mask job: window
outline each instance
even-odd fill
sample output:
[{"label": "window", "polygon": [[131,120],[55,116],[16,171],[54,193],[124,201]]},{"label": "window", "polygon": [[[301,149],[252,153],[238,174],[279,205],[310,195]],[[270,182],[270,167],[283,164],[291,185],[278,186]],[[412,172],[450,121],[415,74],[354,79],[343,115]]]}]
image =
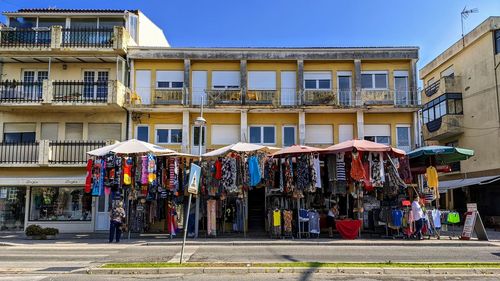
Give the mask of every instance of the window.
[{"label": "window", "polygon": [[107,98],[108,90],[108,85],[109,73],[110,72],[106,71],[87,70],[83,72],[83,81],[84,79],[83,91],[84,97],[88,99],[95,99],[104,100]]},{"label": "window", "polygon": [[40,99],[42,98],[43,86],[43,81],[48,79],[48,70],[23,70],[23,81],[25,84],[23,87],[23,94],[28,97],[33,98],[37,97]]},{"label": "window", "polygon": [[339,95],[340,104],[343,105],[350,105],[351,95],[352,80],[350,71],[343,71],[341,72],[337,72]]},{"label": "window", "polygon": [[248,89],[251,90],[276,90],[276,72],[274,71],[249,71],[248,74]]},{"label": "window", "polygon": [[82,140],[83,138],[83,123],[66,123],[65,128],[65,140]]},{"label": "window", "polygon": [[160,144],[181,144],[182,142],[182,125],[158,125],[155,127],[156,135],[155,143]]},{"label": "window", "polygon": [[307,89],[331,89],[331,73],[329,72],[304,72],[304,88]]},{"label": "window", "polygon": [[182,71],[157,71],[156,74],[156,88],[159,89],[179,89],[183,88],[184,72]]},{"label": "window", "polygon": [[97,18],[71,18],[71,25],[70,25],[72,29],[96,29],[97,27]]},{"label": "window", "polygon": [[15,28],[23,29],[27,29],[36,27],[36,23],[37,19],[35,18],[28,18],[22,17],[14,18],[16,17],[13,17],[9,18],[9,26]]},{"label": "window", "polygon": [[411,147],[410,134],[411,136],[410,129],[411,125],[398,125],[396,126],[396,130],[397,136],[396,134],[397,142],[397,147],[407,152],[411,151]]},{"label": "window", "polygon": [[390,136],[365,136],[364,139],[370,141],[382,144],[389,145],[390,145]]},{"label": "window", "polygon": [[54,26],[60,26],[65,27],[66,23],[66,19],[64,18],[39,18],[38,25],[38,27],[46,27],[48,28]]},{"label": "window", "polygon": [[442,95],[424,105],[422,113],[424,123],[430,122],[440,118],[445,115],[452,114],[460,115],[463,114],[462,95],[454,93]]},{"label": "window", "polygon": [[211,128],[211,143],[214,145],[227,145],[236,143],[240,141],[240,126],[238,125],[212,125]]},{"label": "window", "polygon": [[[198,126],[193,126],[193,146],[198,147],[199,145],[200,139],[200,127]],[[206,127],[202,127],[202,147],[206,145]]]},{"label": "window", "polygon": [[112,28],[116,26],[121,26],[119,27],[125,26],[125,22],[123,18],[99,18],[99,28]]},{"label": "window", "polygon": [[361,79],[362,89],[387,89],[388,87],[388,76],[386,71],[367,71],[361,73]]},{"label": "window", "polygon": [[383,124],[380,124],[376,125],[364,125],[364,131],[365,135],[364,139],[367,140],[383,144],[390,145],[391,143],[391,129],[390,125]]},{"label": "window", "polygon": [[149,142],[149,126],[145,125],[140,125],[136,126],[136,139],[141,140],[139,141]]},{"label": "window", "polygon": [[239,89],[240,87],[240,72],[238,71],[212,71],[212,88],[215,89]]},{"label": "window", "polygon": [[250,143],[265,144],[275,144],[275,127],[273,126],[250,126],[249,131],[250,139]]},{"label": "window", "polygon": [[394,71],[394,84],[395,92],[396,104],[400,105],[404,105],[408,103],[408,71]]},{"label": "window", "polygon": [[26,187],[16,187],[10,186],[8,187],[0,187],[0,210],[2,210],[2,218],[0,221],[0,230],[5,231],[22,231],[24,227],[25,213],[25,203]]},{"label": "window", "polygon": [[122,125],[119,123],[89,123],[88,126],[88,139],[91,140],[121,140],[121,129]]},{"label": "window", "polygon": [[4,131],[3,142],[10,143],[33,143],[36,139],[36,135],[35,131],[36,125],[35,123],[4,123]]},{"label": "window", "polygon": [[333,126],[331,125],[306,125],[306,133],[305,140],[306,144],[333,144]]},{"label": "window", "polygon": [[29,221],[90,221],[92,218],[91,212],[92,208],[92,197],[89,193],[85,193],[83,187],[31,187],[31,192],[29,216]]},{"label": "window", "polygon": [[495,47],[495,53],[498,54],[500,53],[500,29],[499,29],[495,31],[495,43],[494,41]]},{"label": "window", "polygon": [[58,123],[42,123],[41,126],[41,139],[46,140],[58,140]]},{"label": "window", "polygon": [[448,68],[441,72],[441,77],[454,77],[454,69],[453,65],[451,66],[448,67]]},{"label": "window", "polygon": [[283,147],[287,147],[296,144],[296,127],[294,126],[283,126]]}]

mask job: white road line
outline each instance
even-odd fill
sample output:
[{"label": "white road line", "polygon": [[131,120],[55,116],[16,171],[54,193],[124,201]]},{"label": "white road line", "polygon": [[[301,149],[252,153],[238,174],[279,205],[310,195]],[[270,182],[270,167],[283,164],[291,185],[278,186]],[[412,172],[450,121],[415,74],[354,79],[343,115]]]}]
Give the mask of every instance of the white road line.
[{"label": "white road line", "polygon": [[[183,262],[185,262],[189,260],[194,253],[198,250],[199,246],[189,246],[185,248],[185,249],[183,257]],[[167,262],[169,263],[179,263],[181,254],[180,250],[176,255],[174,255],[172,259]]]}]

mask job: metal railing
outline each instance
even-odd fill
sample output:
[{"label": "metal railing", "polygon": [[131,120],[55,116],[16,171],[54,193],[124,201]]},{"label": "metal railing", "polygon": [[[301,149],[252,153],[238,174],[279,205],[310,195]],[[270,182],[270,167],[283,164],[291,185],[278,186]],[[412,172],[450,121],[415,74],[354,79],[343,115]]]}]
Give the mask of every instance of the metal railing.
[{"label": "metal railing", "polygon": [[0,29],[0,47],[33,47],[37,46],[44,47],[50,47],[51,43],[51,30],[19,29]]},{"label": "metal railing", "polygon": [[53,141],[49,142],[49,164],[82,164],[87,162],[87,152],[104,146],[106,145],[106,141],[82,141],[78,140],[72,141],[64,140],[66,141]]},{"label": "metal railing", "polygon": [[84,103],[88,102],[97,103],[106,103],[108,99],[108,85],[109,81],[105,80],[93,82],[79,81],[52,81],[53,91],[53,101],[58,102],[65,102]]},{"label": "metal railing", "polygon": [[183,97],[184,93],[183,89],[155,89],[154,92],[154,103],[157,104],[182,104],[183,102]]},{"label": "metal railing", "polygon": [[39,103],[43,101],[42,95],[43,93],[43,81],[28,82],[11,80],[13,81],[0,81],[0,103]]},{"label": "metal railing", "polygon": [[112,28],[62,28],[62,47],[82,47],[86,48],[91,47],[105,48],[109,48],[113,47],[114,32]]},{"label": "metal railing", "polygon": [[277,90],[248,90],[246,95],[246,99],[245,100],[246,104],[251,104],[266,105],[273,104],[276,100],[278,94]]},{"label": "metal railing", "polygon": [[39,159],[39,142],[5,142],[0,144],[0,164],[37,164]]},{"label": "metal railing", "polygon": [[242,100],[241,91],[240,89],[214,89],[212,90],[206,90],[207,99],[208,105],[215,105],[230,104],[228,105],[242,104]]},{"label": "metal railing", "polygon": [[308,89],[304,90],[304,101],[305,105],[338,105],[337,92],[333,90],[315,90]]},{"label": "metal railing", "polygon": [[426,95],[427,96],[429,97],[433,95],[439,90],[440,84],[440,80],[438,80],[425,88],[424,91]]}]

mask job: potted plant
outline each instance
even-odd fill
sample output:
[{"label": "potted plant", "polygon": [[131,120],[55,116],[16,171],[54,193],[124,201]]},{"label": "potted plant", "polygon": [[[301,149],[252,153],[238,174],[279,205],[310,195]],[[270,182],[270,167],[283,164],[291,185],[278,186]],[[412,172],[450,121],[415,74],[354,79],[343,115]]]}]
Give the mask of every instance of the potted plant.
[{"label": "potted plant", "polygon": [[59,234],[59,230],[56,228],[42,228],[41,226],[37,225],[31,225],[26,228],[25,233],[27,239],[36,240],[56,239],[58,234]]}]

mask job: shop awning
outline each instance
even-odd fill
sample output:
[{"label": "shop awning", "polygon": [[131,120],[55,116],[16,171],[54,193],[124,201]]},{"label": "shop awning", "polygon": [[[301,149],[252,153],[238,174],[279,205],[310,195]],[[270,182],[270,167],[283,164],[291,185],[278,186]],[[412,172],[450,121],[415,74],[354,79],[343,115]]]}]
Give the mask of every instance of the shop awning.
[{"label": "shop awning", "polygon": [[484,185],[492,183],[500,180],[500,175],[496,175],[498,176],[489,176],[473,178],[454,180],[444,181],[440,181],[439,184],[439,192],[444,194],[447,190],[454,189],[468,186],[477,185]]}]

